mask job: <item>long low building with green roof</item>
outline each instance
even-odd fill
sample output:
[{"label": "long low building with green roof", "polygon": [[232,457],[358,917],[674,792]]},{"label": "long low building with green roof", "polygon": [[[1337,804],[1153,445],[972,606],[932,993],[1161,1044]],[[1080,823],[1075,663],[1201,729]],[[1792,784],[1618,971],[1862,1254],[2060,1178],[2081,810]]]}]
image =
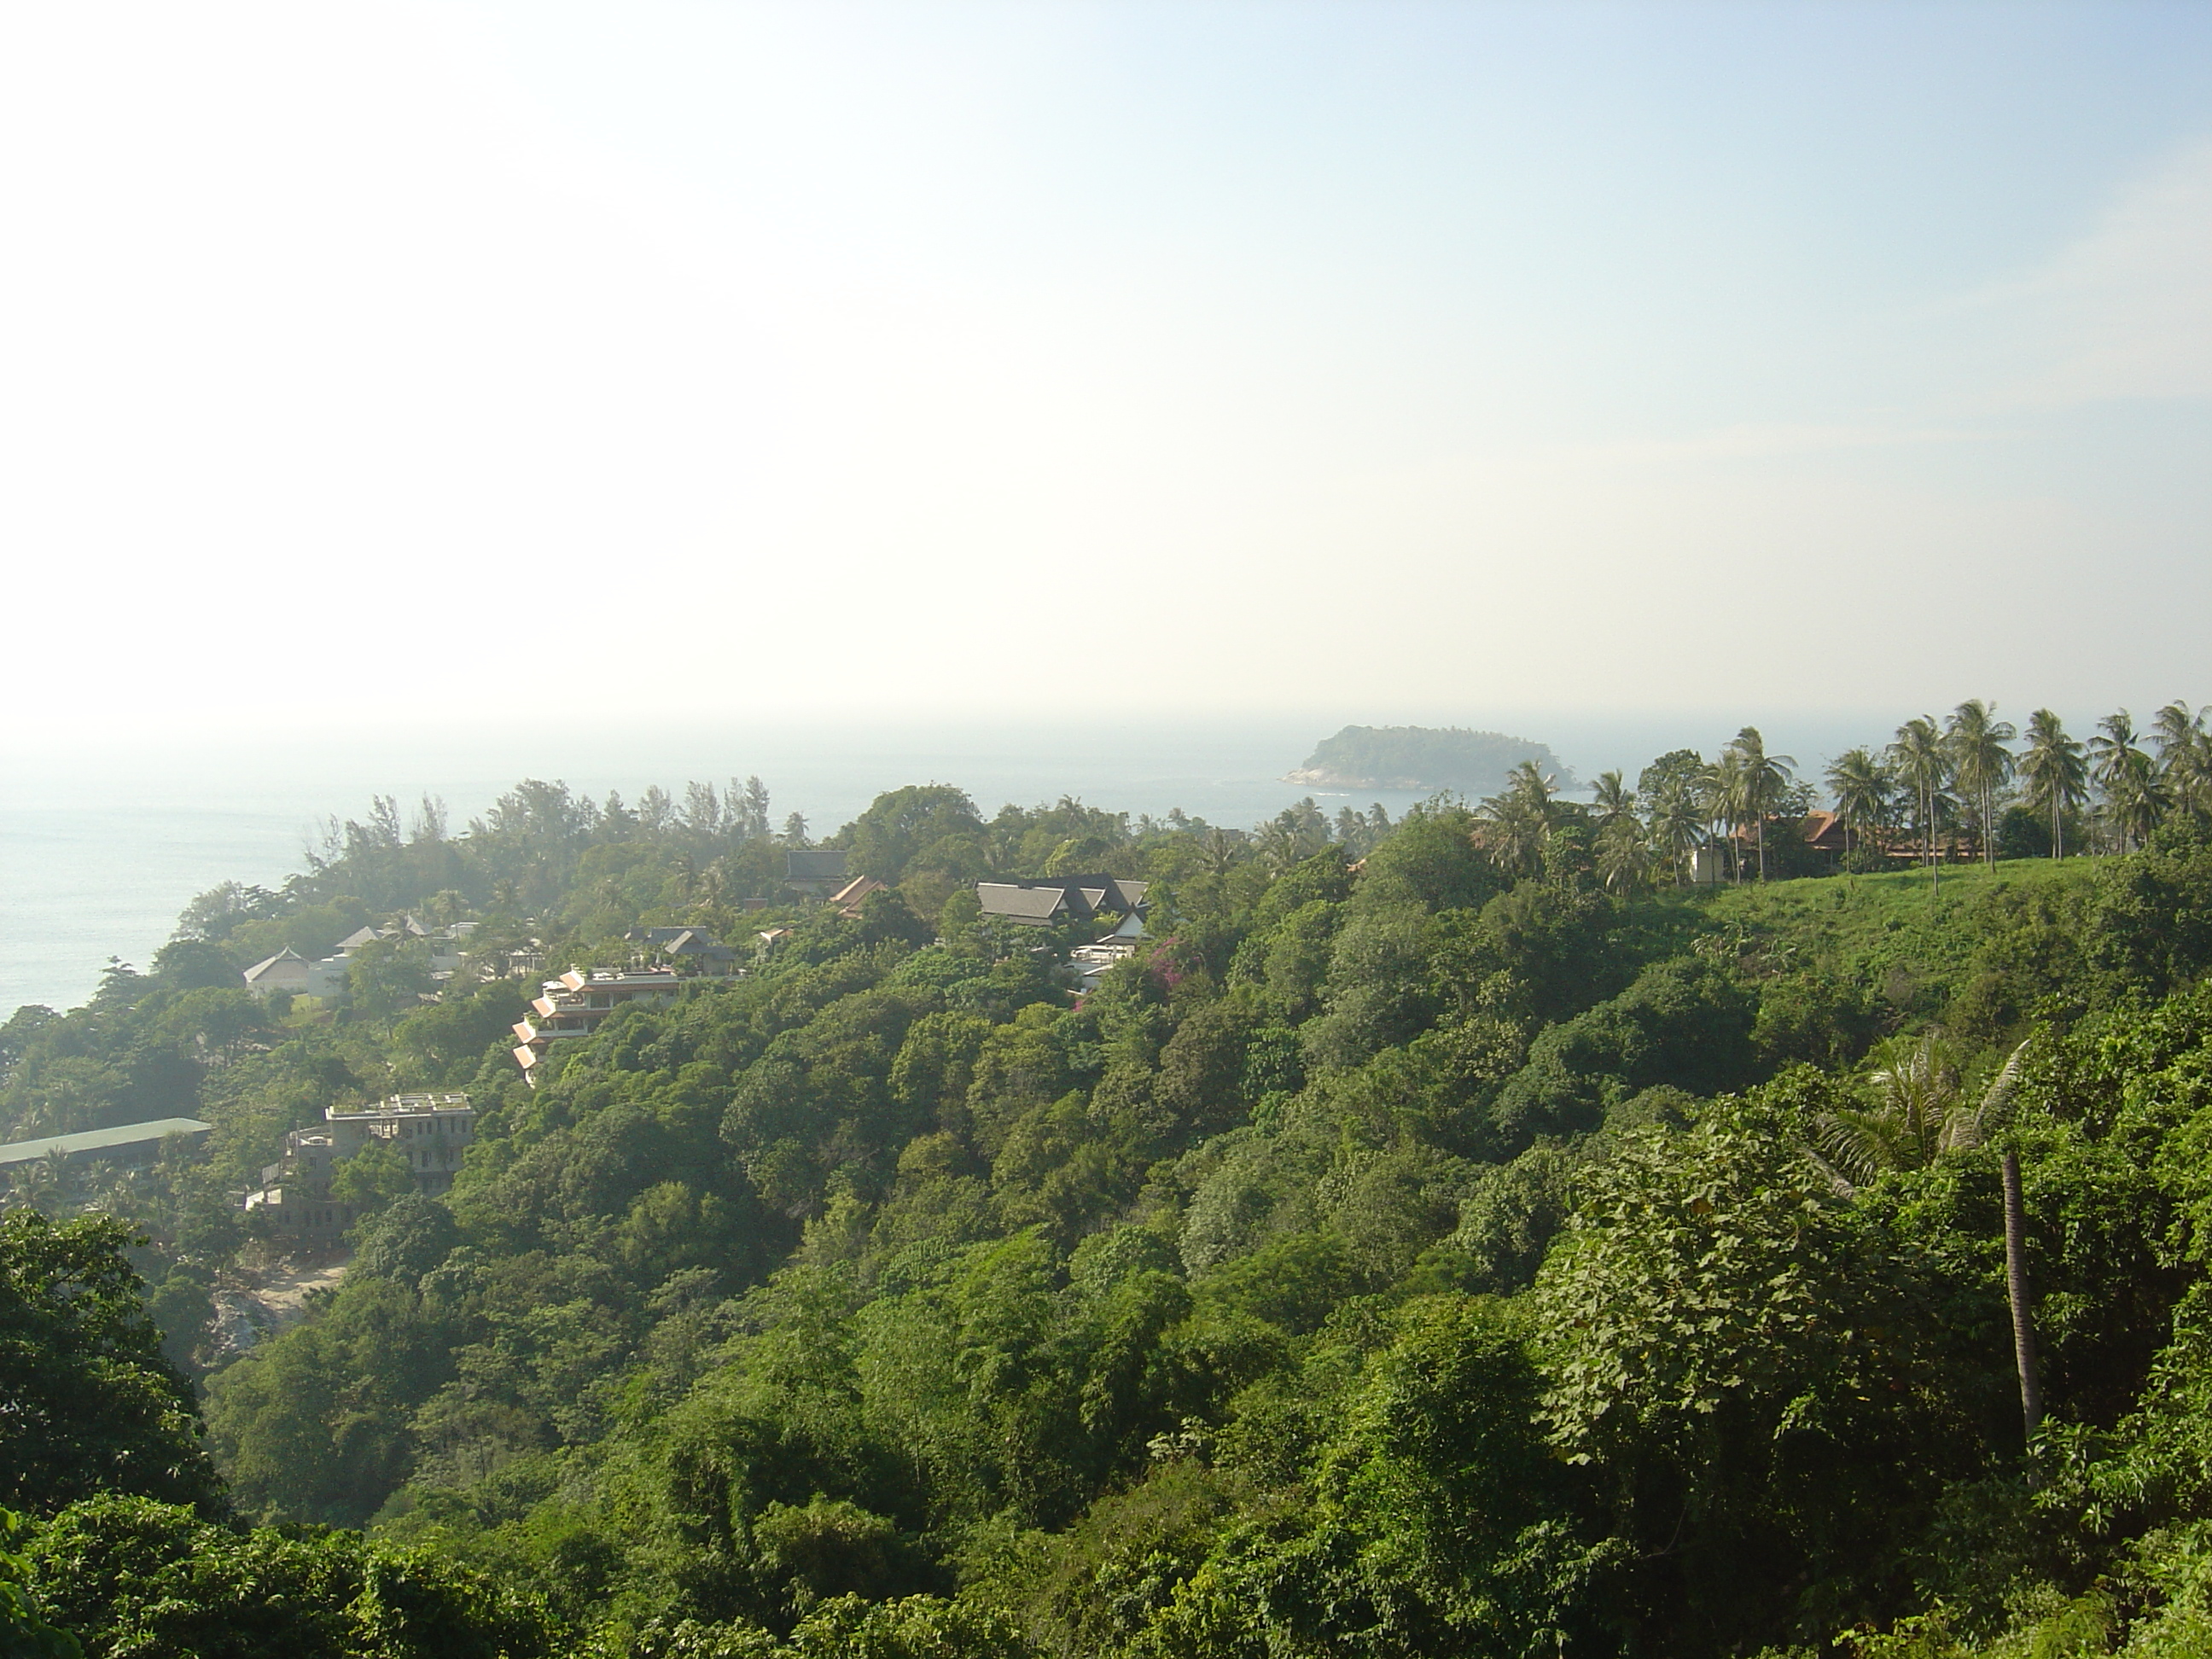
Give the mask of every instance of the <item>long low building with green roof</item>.
[{"label": "long low building with green roof", "polygon": [[56,1152],[64,1156],[137,1154],[150,1158],[170,1135],[184,1135],[196,1139],[208,1133],[211,1126],[202,1121],[183,1117],[173,1117],[57,1135],[0,1145],[0,1168],[39,1160]]}]

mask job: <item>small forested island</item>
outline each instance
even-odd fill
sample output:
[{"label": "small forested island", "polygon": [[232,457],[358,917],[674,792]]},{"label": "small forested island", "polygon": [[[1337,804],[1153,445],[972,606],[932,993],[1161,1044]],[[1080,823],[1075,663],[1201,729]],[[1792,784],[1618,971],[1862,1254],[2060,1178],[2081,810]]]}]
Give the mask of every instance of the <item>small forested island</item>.
[{"label": "small forested island", "polygon": [[985,814],[954,787],[899,787],[820,842],[753,781],[622,800],[526,781],[464,829],[381,799],[279,889],[216,888],[143,969],[116,963],[83,1008],[18,1010],[0,1031],[0,1652],[61,1656],[595,1656],[599,1659],[1337,1659],[1340,1656],[2204,1655],[2212,1636],[2212,742],[2185,704],[2077,739],[2043,710],[2021,735],[1974,702],[1802,775],[1749,727],[1711,756],[1680,750],[1568,804],[1532,757],[1481,802],[1324,814],[1309,799],[1249,830],[1060,803]]},{"label": "small forested island", "polygon": [[1546,744],[1497,732],[1459,728],[1348,726],[1320,743],[1301,767],[1286,775],[1285,781],[1322,788],[1379,788],[1486,795],[1504,787],[1515,767],[1529,761],[1561,788],[1573,789],[1576,781]]}]

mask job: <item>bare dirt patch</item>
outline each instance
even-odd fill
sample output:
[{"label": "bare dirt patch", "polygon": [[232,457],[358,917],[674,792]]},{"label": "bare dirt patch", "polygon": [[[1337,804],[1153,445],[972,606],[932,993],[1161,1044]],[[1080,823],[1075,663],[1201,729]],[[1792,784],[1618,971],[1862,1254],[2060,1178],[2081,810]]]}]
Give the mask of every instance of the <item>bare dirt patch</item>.
[{"label": "bare dirt patch", "polygon": [[226,1274],[216,1290],[217,1341],[222,1348],[235,1352],[246,1350],[306,1319],[313,1292],[336,1289],[351,1261],[350,1252],[312,1257],[275,1257],[252,1267],[241,1264]]}]

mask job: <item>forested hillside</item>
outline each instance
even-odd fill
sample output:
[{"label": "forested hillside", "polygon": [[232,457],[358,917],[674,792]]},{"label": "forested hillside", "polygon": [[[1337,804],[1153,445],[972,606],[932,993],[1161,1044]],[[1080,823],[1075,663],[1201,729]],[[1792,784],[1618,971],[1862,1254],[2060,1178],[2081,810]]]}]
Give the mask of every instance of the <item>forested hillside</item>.
[{"label": "forested hillside", "polygon": [[[218,1653],[983,1656],[1606,1655],[2201,1653],[2212,1648],[2212,861],[2201,733],[2167,744],[2138,806],[2127,768],[2014,794],[1955,720],[1942,775],[1878,784],[1856,857],[1810,875],[1788,767],[1747,732],[1716,763],[1676,755],[1571,807],[1528,766],[1493,800],[1326,818],[1309,805],[1251,834],[1061,805],[983,817],[952,787],[897,789],[831,839],[884,888],[848,916],[783,888],[800,823],[770,834],[764,791],[599,804],[527,785],[463,835],[382,805],[283,891],[210,894],[145,975],[118,967],[85,1010],[21,1012],[0,1033],[9,1122],[47,1130],[189,1108],[216,1126],[207,1149],[103,1188],[43,1166],[23,1172],[0,1236],[0,1500],[31,1516],[0,1550],[0,1630],[54,1626],[93,1654]],[[249,1234],[234,1198],[292,1127],[400,1088],[468,1091],[478,1136],[447,1199],[374,1194],[344,1282],[293,1330],[236,1352],[210,1322]],[[494,964],[619,963],[628,930],[682,923],[747,944],[747,969],[556,1045],[529,1081],[507,1053],[530,982]],[[985,917],[975,880],[1076,872],[1151,882],[1141,948],[1079,999],[1061,964],[1088,933]],[[474,919],[470,970],[437,986],[404,939],[367,953],[341,1005],[257,1003],[237,971],[285,942],[308,952],[400,910]],[[1687,889],[1693,851],[1718,845],[1729,880]],[[2007,1163],[2023,1335],[2008,1287]]]},{"label": "forested hillside", "polygon": [[1480,794],[1502,787],[1516,764],[1530,760],[1548,775],[1565,776],[1564,769],[1547,745],[1498,732],[1453,728],[1347,726],[1319,743],[1300,768],[1288,775],[1288,781],[1316,786],[1449,790]]}]

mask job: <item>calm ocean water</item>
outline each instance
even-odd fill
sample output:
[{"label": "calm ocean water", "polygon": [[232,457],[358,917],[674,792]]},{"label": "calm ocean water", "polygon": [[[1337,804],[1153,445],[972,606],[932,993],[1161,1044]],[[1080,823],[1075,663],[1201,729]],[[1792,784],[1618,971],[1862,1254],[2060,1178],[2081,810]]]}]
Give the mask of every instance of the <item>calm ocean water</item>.
[{"label": "calm ocean water", "polygon": [[[1008,800],[1029,805],[1066,794],[1110,810],[1161,814],[1176,806],[1214,823],[1247,829],[1310,791],[1279,781],[1334,725],[1307,716],[1227,724],[1057,725],[1036,728],[787,725],[556,732],[538,723],[517,731],[283,737],[250,744],[105,744],[0,757],[0,1017],[25,1002],[71,1007],[88,996],[111,956],[143,966],[192,896],[227,879],[274,885],[304,865],[303,848],[324,817],[366,817],[373,794],[395,795],[407,813],[424,793],[442,797],[457,829],[521,777],[560,778],[599,797],[757,773],[768,783],[776,818],[799,810],[819,836],[852,819],[878,791],[912,782],[951,782],[967,789],[987,815]],[[1660,750],[1683,742],[1711,750],[1735,728],[1717,719],[1512,720],[1463,716],[1459,723],[1508,729],[1550,744],[1585,780],[1608,765],[1635,769]],[[1886,732],[1825,720],[1771,730],[1769,740],[1795,739],[1805,761]],[[1327,810],[1380,799],[1395,817],[1417,794],[1364,790],[1321,800]]]}]

